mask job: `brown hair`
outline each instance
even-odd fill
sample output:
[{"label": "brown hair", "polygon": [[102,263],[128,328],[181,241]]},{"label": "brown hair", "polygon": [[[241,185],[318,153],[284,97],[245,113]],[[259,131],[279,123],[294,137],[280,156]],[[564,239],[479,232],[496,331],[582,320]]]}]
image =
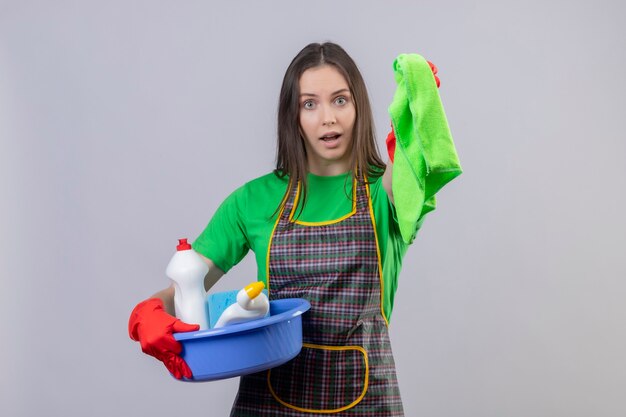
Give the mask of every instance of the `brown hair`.
[{"label": "brown hair", "polygon": [[278,136],[276,166],[274,172],[278,177],[290,176],[287,189],[277,211],[283,208],[290,194],[300,183],[302,208],[306,200],[307,155],[299,122],[300,100],[299,82],[303,73],[308,69],[324,65],[330,65],[337,69],[347,81],[354,103],[356,115],[352,136],[350,155],[350,164],[353,177],[360,175],[376,176],[381,174],[385,167],[379,153],[375,138],[371,108],[365,83],[354,60],[337,43],[310,43],[298,53],[288,67],[284,76],[279,99],[278,116]]}]

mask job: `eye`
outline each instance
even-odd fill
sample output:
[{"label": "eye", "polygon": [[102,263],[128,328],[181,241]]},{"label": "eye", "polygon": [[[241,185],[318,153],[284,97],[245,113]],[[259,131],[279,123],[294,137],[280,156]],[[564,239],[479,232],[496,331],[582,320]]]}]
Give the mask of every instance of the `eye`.
[{"label": "eye", "polygon": [[315,104],[313,100],[305,100],[302,105],[304,109],[310,110],[315,108]]},{"label": "eye", "polygon": [[335,99],[335,103],[340,106],[342,106],[346,104],[347,102],[347,98],[342,96]]}]

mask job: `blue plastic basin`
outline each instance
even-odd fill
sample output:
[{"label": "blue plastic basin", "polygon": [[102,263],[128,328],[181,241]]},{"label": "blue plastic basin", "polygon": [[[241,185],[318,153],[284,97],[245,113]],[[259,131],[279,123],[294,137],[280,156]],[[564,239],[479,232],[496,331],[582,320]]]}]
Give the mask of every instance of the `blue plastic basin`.
[{"label": "blue plastic basin", "polygon": [[273,368],[295,358],[302,348],[302,328],[301,315],[311,308],[307,300],[296,298],[270,301],[270,316],[262,319],[227,326],[220,328],[174,334],[174,338],[182,344],[183,348],[181,355],[191,369],[194,376],[190,379],[184,378],[181,380],[192,382],[209,381],[235,377]]}]

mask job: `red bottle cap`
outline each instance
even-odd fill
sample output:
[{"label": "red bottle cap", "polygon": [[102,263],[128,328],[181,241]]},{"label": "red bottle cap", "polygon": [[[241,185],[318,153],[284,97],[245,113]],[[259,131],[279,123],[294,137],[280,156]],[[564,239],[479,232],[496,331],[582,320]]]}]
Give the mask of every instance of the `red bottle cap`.
[{"label": "red bottle cap", "polygon": [[177,245],[177,251],[190,250],[191,248],[191,246],[188,242],[187,244],[187,238],[182,238],[184,239],[179,239],[179,245]]}]

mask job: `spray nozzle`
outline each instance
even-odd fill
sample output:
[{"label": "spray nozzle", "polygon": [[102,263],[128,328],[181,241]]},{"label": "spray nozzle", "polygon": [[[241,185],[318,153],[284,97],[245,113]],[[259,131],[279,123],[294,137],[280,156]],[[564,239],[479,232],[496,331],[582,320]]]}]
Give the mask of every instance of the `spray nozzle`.
[{"label": "spray nozzle", "polygon": [[244,289],[250,299],[253,299],[257,297],[265,287],[264,283],[260,281],[249,284]]}]

